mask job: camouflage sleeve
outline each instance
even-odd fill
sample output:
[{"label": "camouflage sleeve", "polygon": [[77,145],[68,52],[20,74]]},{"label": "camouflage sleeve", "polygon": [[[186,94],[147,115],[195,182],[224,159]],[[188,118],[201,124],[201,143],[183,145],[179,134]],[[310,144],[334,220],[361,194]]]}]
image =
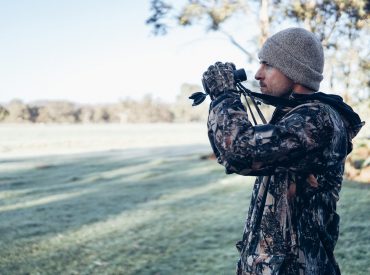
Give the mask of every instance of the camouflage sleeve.
[{"label": "camouflage sleeve", "polygon": [[239,97],[232,96],[221,99],[217,104],[211,104],[208,120],[208,136],[213,150],[219,163],[226,167],[226,173],[237,173],[243,175],[267,175],[287,168],[297,171],[312,168],[311,164],[316,166],[315,157],[320,151],[328,143],[333,132],[333,126],[330,117],[325,109],[325,105],[317,104],[306,104],[299,106],[292,110],[281,120],[275,125],[270,124],[253,126],[250,122],[245,108],[241,102]]}]

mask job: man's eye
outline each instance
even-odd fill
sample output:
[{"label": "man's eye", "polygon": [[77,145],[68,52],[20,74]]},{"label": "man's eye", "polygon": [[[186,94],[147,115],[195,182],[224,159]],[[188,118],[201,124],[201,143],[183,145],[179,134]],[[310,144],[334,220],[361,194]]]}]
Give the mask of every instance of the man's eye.
[{"label": "man's eye", "polygon": [[265,65],[266,70],[270,70],[273,69],[273,66],[267,63],[263,64]]},{"label": "man's eye", "polygon": [[261,66],[262,65],[264,65],[268,68],[271,68],[272,66],[268,63],[265,61],[260,61]]}]

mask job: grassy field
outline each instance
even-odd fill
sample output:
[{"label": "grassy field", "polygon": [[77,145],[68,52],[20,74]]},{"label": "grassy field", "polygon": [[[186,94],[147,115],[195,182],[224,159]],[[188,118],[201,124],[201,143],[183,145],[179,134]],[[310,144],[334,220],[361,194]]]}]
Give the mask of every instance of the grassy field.
[{"label": "grassy field", "polygon": [[[113,149],[96,152],[70,153],[66,154],[12,155],[0,158],[0,274],[202,274],[234,274],[234,267],[238,257],[234,244],[241,237],[245,215],[249,202],[253,179],[234,175],[225,176],[221,167],[211,160],[202,160],[199,156],[210,151],[208,147],[194,138],[187,144],[138,148]],[[370,274],[370,256],[370,185],[344,182],[338,207],[341,218],[341,235],[335,251],[343,274]]]}]

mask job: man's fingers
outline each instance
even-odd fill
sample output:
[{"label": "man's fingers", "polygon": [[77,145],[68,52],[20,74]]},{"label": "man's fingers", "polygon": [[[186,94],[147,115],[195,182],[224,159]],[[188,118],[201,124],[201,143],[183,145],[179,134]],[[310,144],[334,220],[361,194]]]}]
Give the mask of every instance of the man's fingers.
[{"label": "man's fingers", "polygon": [[203,73],[203,77],[202,82],[205,89],[211,96],[216,96],[222,92],[230,90],[235,89],[235,83],[233,73],[235,69],[235,65],[229,62],[225,63],[220,62],[216,62],[215,64],[208,67],[207,71]]},{"label": "man's fingers", "polygon": [[234,63],[230,62],[226,62],[225,64],[229,69],[233,71],[236,70],[236,67]]}]

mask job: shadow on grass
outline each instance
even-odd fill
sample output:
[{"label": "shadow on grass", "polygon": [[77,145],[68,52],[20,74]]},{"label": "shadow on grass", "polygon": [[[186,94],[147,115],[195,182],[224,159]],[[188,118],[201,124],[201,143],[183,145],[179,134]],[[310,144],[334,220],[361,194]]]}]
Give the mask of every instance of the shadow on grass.
[{"label": "shadow on grass", "polygon": [[[13,160],[9,162],[2,160],[3,165],[12,164],[13,170],[2,172],[0,187],[2,201],[0,205],[0,232],[1,236],[0,269],[9,274],[168,274],[234,274],[234,265],[238,256],[234,244],[240,238],[251,191],[253,178],[228,175],[224,175],[223,168],[212,161],[199,160],[200,153],[208,152],[208,148],[187,146],[189,147],[169,147],[102,152],[98,153]],[[341,235],[335,252],[344,275],[356,270],[357,274],[367,274],[369,254],[370,226],[368,217],[370,188],[358,184],[344,182],[338,207],[341,218]],[[22,169],[16,170],[18,163]]]},{"label": "shadow on grass", "polygon": [[[243,178],[243,182],[225,183],[220,182],[197,187],[187,188],[147,203],[134,210],[101,223],[97,223],[60,237],[63,243],[59,243],[57,238],[50,240],[40,247],[50,247],[27,255],[28,266],[48,266],[48,270],[66,271],[66,267],[57,267],[62,260],[68,267],[68,271],[74,270],[79,273],[108,274],[172,274],[176,273],[187,274],[210,274],[224,269],[223,274],[228,274],[233,270],[237,255],[234,245],[239,237],[243,224],[246,200],[250,192],[251,185],[246,185]],[[13,263],[17,268],[25,264]],[[102,265],[93,264],[98,262]]]},{"label": "shadow on grass", "polygon": [[[211,189],[223,173],[223,169],[213,162],[199,160],[199,154],[204,148],[190,147],[170,147],[104,152],[82,155],[46,157],[34,159],[30,158],[6,161],[2,160],[4,165],[12,162],[13,169],[2,173],[0,188],[2,200],[0,207],[0,220],[5,221],[0,224],[1,244],[1,265],[11,273],[37,271],[39,266],[43,266],[51,260],[53,268],[65,268],[65,263],[61,258],[65,257],[71,262],[75,257],[74,251],[78,252],[79,257],[84,254],[81,250],[88,242],[102,240],[123,232],[132,230],[136,231],[163,216],[173,215],[172,209],[185,208],[189,204],[184,201],[192,200],[192,204],[198,204],[205,199],[195,199]],[[124,238],[119,245],[126,247],[132,240]],[[61,254],[60,250],[68,250],[68,253]],[[85,262],[83,270],[89,269]],[[16,169],[16,164],[20,164],[21,169]],[[171,223],[178,221],[175,216]],[[73,255],[71,259],[68,255]]]},{"label": "shadow on grass", "polygon": [[[136,208],[138,204],[152,200],[164,194],[175,192],[182,188],[200,185],[208,183],[197,181],[198,174],[197,170],[204,168],[206,163],[199,162],[198,167],[193,166],[194,161],[198,161],[198,154],[188,154],[179,156],[179,152],[188,151],[191,148],[177,147],[168,147],[138,150],[129,150],[71,156],[51,157],[19,160],[19,163],[34,163],[30,168],[1,173],[1,180],[0,189],[2,200],[0,206],[0,216],[10,224],[19,224],[18,221],[32,220],[34,224],[39,219],[41,223],[46,222],[44,218],[48,218],[47,222],[51,224],[55,222],[55,232],[59,232],[64,230],[59,221],[64,217],[70,221],[69,225],[73,227],[96,221],[132,208]],[[206,169],[200,173],[209,173]]]}]

